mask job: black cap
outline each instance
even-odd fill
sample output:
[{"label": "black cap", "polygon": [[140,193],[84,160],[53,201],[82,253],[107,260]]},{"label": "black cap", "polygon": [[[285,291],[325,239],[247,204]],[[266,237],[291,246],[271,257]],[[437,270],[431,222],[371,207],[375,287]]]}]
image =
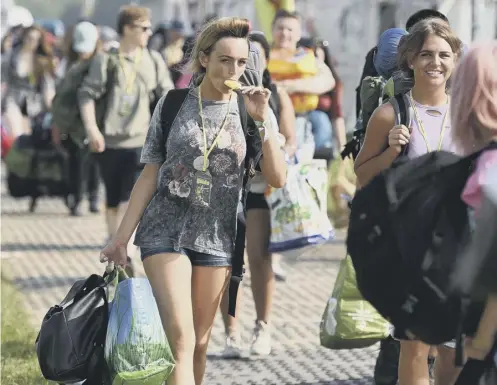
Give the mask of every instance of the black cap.
[{"label": "black cap", "polygon": [[447,17],[442,13],[441,12],[434,9],[424,9],[417,12],[410,16],[406,23],[406,30],[410,30],[414,25],[420,21],[431,18],[438,18],[445,21],[445,22],[449,23],[449,21]]}]

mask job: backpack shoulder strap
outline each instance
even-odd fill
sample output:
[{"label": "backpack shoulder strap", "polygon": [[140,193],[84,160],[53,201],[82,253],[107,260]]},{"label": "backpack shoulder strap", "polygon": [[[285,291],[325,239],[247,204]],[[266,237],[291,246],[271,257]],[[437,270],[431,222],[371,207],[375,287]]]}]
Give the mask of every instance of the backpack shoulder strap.
[{"label": "backpack shoulder strap", "polygon": [[242,126],[242,127],[246,137],[248,133],[248,115],[243,96],[240,92],[237,92],[237,96],[238,108]]},{"label": "backpack shoulder strap", "polygon": [[409,99],[407,94],[397,94],[393,96],[395,97],[389,99],[390,104],[393,106],[395,113],[396,118],[395,120],[395,124],[398,125],[402,124],[409,128],[412,124],[412,120],[413,114]]},{"label": "backpack shoulder strap", "polygon": [[[398,94],[389,99],[389,103],[393,106],[395,113],[395,125],[405,125],[410,131],[412,126],[413,110],[409,98],[406,94]],[[403,146],[402,155],[406,155],[408,150],[408,145]]]},{"label": "backpack shoulder strap", "polygon": [[166,142],[171,128],[175,120],[177,115],[181,108],[189,92],[189,87],[184,89],[175,89],[169,90],[162,105],[161,112],[161,120],[164,142]]},{"label": "backpack shoulder strap", "polygon": [[402,109],[403,103],[403,99],[398,97],[400,96],[398,95],[394,95],[394,97],[389,99],[389,102],[392,106],[394,110],[395,116],[395,125],[403,124],[402,123],[403,119],[405,122],[405,105]]},{"label": "backpack shoulder strap", "polygon": [[[245,273],[244,264],[245,241],[246,231],[245,223],[241,220],[237,218],[237,227],[235,239],[235,246],[232,261],[232,270],[229,287],[229,295],[228,314],[235,317],[237,296],[240,284],[243,279],[244,271]],[[238,97],[237,100],[241,122],[247,143],[248,147],[249,136],[248,129],[248,115],[243,97],[241,93],[237,92]],[[247,154],[245,158],[242,191],[242,200],[245,201],[246,191],[246,186],[249,179],[250,165],[250,158]]]}]

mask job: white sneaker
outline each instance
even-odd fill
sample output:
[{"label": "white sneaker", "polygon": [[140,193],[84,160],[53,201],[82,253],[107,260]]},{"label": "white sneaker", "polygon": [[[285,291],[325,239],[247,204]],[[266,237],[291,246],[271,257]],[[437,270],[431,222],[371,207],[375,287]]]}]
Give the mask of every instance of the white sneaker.
[{"label": "white sneaker", "polygon": [[240,343],[241,337],[237,335],[228,335],[226,338],[224,350],[222,354],[223,358],[234,359],[241,358],[241,350]]},{"label": "white sneaker", "polygon": [[270,329],[268,324],[262,321],[258,320],[254,329],[251,348],[250,352],[254,355],[263,356],[268,356],[271,352],[271,340]]},{"label": "white sneaker", "polygon": [[287,279],[287,274],[285,270],[282,267],[279,262],[273,262],[272,266],[273,274],[276,280],[278,281],[285,282]]}]

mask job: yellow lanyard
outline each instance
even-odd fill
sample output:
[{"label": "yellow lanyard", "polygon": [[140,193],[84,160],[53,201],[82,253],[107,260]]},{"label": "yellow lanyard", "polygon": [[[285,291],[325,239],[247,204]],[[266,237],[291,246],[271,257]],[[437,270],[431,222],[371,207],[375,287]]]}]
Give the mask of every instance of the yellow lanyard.
[{"label": "yellow lanyard", "polygon": [[[422,120],[420,118],[417,111],[416,104],[412,96],[412,90],[409,94],[410,101],[413,109],[416,121],[418,125],[419,130],[425,142],[428,152],[432,152],[431,146],[429,144]],[[449,113],[450,105],[445,114],[442,123],[441,131],[439,139],[438,147],[437,151],[441,151],[444,136],[446,127],[446,120]]]},{"label": "yellow lanyard", "polygon": [[199,85],[198,89],[199,109],[199,114],[201,119],[201,123],[203,136],[204,148],[203,146],[204,152],[204,156],[203,167],[202,171],[204,172],[207,170],[207,166],[208,157],[216,145],[219,139],[220,135],[224,128],[226,124],[230,111],[233,92],[231,92],[229,101],[228,102],[228,109],[220,129],[217,135],[213,141],[211,146],[209,150],[207,150],[207,139],[205,129],[203,114],[201,94],[201,88]]},{"label": "yellow lanyard", "polygon": [[32,72],[31,71],[28,75],[28,78],[30,85],[35,86],[37,82],[37,80],[35,74]]},{"label": "yellow lanyard", "polygon": [[124,74],[126,86],[125,84],[126,95],[131,95],[133,91],[133,86],[137,76],[137,66],[141,60],[142,54],[142,50],[138,50],[136,54],[134,60],[133,67],[129,72],[125,63],[124,55],[120,52],[119,55],[120,64]]}]

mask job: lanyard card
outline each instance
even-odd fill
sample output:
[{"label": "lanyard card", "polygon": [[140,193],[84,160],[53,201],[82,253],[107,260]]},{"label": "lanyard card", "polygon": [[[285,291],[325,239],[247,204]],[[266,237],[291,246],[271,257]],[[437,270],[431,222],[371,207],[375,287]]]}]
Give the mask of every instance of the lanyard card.
[{"label": "lanyard card", "polygon": [[194,176],[193,195],[193,204],[197,206],[204,207],[210,207],[210,202],[212,186],[212,177],[208,171],[197,171]]},{"label": "lanyard card", "polygon": [[122,116],[127,116],[131,115],[135,102],[136,99],[134,95],[130,95],[122,94],[120,98],[119,105],[119,114]]}]

